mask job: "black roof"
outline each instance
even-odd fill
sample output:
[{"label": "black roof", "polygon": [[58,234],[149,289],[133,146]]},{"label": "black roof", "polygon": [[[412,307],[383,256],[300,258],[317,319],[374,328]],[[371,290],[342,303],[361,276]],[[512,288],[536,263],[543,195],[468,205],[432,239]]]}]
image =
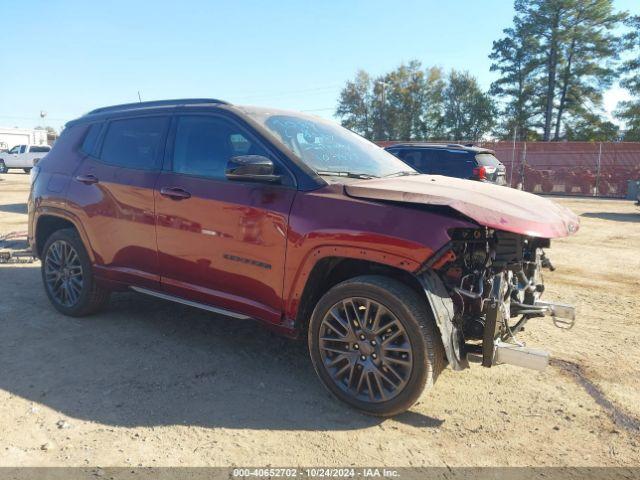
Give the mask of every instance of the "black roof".
[{"label": "black roof", "polygon": [[439,149],[456,150],[467,151],[475,153],[495,153],[491,149],[475,146],[471,144],[467,145],[457,144],[443,144],[439,143],[417,142],[406,142],[404,143],[399,143],[387,146],[385,149],[398,148],[422,148]]},{"label": "black roof", "polygon": [[229,104],[226,102],[218,99],[202,98],[190,98],[188,99],[181,99],[165,100],[141,102],[116,105],[98,108],[90,111],[85,115],[91,115],[104,113],[117,112],[129,110],[135,110],[159,107],[175,107],[187,105],[225,104]]},{"label": "black roof", "polygon": [[140,102],[116,105],[98,108],[90,111],[84,115],[67,123],[66,127],[104,119],[115,113],[125,113],[129,112],[134,113],[147,110],[167,111],[173,108],[185,106],[204,106],[229,105],[229,103],[222,100],[207,98],[189,98],[185,99],[177,99]]}]

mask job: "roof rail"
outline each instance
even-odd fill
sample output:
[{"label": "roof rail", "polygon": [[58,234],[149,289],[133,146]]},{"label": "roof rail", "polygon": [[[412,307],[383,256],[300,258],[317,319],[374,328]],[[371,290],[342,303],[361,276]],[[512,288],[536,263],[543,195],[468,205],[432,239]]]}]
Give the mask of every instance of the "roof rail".
[{"label": "roof rail", "polygon": [[98,108],[90,111],[85,115],[92,115],[101,113],[121,111],[130,110],[153,107],[172,106],[178,106],[198,104],[228,104],[228,102],[216,99],[204,98],[192,98],[188,99],[163,100],[131,103]]}]

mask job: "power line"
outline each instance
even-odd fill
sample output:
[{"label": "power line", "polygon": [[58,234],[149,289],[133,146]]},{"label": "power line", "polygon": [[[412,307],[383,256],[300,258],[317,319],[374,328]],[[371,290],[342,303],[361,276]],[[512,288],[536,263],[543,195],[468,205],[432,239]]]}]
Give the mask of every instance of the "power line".
[{"label": "power line", "polygon": [[[39,116],[18,116],[0,115],[0,118],[5,119],[29,120],[35,120],[41,117]],[[66,122],[69,120],[65,118],[59,118],[47,117],[48,120],[57,121],[61,121]]]},{"label": "power line", "polygon": [[335,110],[335,107],[327,107],[327,108],[310,109],[306,109],[300,111],[302,112],[313,112],[324,111]]}]

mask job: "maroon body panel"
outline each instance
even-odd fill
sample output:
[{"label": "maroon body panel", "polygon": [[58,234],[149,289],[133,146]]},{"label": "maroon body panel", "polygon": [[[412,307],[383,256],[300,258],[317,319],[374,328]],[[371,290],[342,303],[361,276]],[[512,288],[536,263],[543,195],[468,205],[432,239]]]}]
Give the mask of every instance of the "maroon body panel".
[{"label": "maroon body panel", "polygon": [[579,227],[579,219],[569,210],[548,199],[529,193],[493,184],[437,175],[414,175],[404,177],[361,181],[346,186],[347,193],[353,197],[419,204],[448,206],[472,219],[481,225],[524,235],[548,238],[562,237],[575,233]]},{"label": "maroon body panel", "polygon": [[[287,187],[225,181],[163,172],[160,176],[156,192],[157,238],[163,289],[168,293],[192,300],[215,305],[274,323],[280,322],[282,314],[282,288],[288,216],[296,191]],[[159,194],[162,187],[178,188],[190,193],[190,198],[175,200]]]},{"label": "maroon body panel", "polygon": [[79,232],[83,231],[79,223],[66,209],[66,191],[71,178],[71,173],[75,171],[81,159],[76,152],[86,131],[86,126],[75,126],[65,130],[64,134],[57,141],[55,146],[38,164],[37,170],[39,174],[36,181],[32,185],[28,200],[28,241],[34,251],[38,248],[35,243],[36,225],[40,215],[47,214],[63,218],[75,224]]},{"label": "maroon body panel", "polygon": [[371,261],[414,272],[440,248],[450,240],[446,230],[453,228],[474,228],[475,224],[425,210],[407,208],[400,205],[390,205],[351,198],[344,194],[345,184],[334,184],[312,192],[300,192],[297,196],[290,216],[284,291],[286,317],[291,320],[295,319],[306,281],[316,262],[326,257],[344,257]]},{"label": "maroon body panel", "polygon": [[[154,188],[158,175],[157,171],[129,169],[103,164],[88,156],[76,171],[68,189],[67,198],[67,209],[76,216],[85,227],[94,258],[96,275],[106,279],[127,284],[159,289],[160,279],[155,235],[154,196]],[[75,178],[93,176],[99,181],[94,184],[84,184]]]}]

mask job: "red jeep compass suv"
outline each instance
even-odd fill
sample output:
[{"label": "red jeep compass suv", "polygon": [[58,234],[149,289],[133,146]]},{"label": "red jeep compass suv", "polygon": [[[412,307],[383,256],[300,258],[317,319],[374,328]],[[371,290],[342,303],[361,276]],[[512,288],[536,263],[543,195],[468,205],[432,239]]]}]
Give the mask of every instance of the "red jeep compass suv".
[{"label": "red jeep compass suv", "polygon": [[422,175],[386,151],[334,123],[311,116],[272,109],[235,106],[218,100],[193,99],[130,104],[97,109],[69,123],[53,149],[34,169],[29,205],[29,237],[33,249],[42,261],[42,280],[52,306],[67,315],[84,316],[103,308],[111,291],[129,289],[240,319],[255,319],[289,336],[306,336],[312,362],[323,384],[340,399],[372,415],[394,415],[409,408],[447,365],[458,371],[468,367],[470,359],[488,367],[501,362],[542,369],[549,359],[546,352],[529,349],[514,341],[514,336],[530,318],[552,315],[573,320],[573,307],[539,301],[543,288],[539,271],[550,238],[569,235],[578,229],[578,220],[571,212],[542,197],[489,184],[440,176]]}]

